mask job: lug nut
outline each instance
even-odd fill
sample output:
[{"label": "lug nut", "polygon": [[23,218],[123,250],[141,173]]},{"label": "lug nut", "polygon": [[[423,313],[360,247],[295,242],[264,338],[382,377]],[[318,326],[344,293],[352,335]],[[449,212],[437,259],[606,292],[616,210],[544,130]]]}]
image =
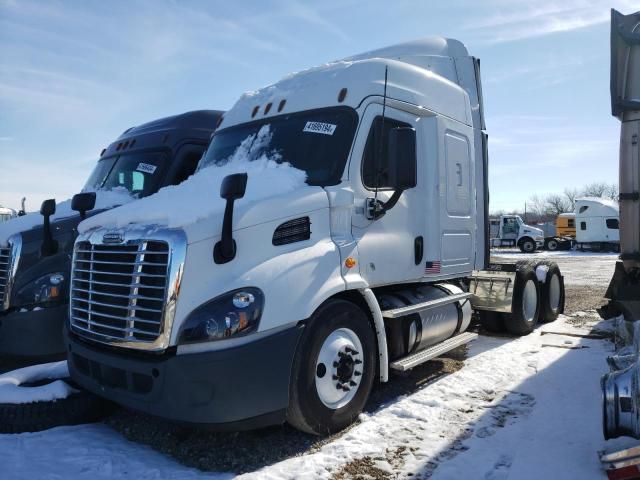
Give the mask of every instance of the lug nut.
[{"label": "lug nut", "polygon": [[336,384],[336,389],[338,390],[343,389],[343,387],[341,383],[337,383],[339,384]]},{"label": "lug nut", "polygon": [[333,367],[336,368],[340,365],[339,364],[338,362],[333,362]]},{"label": "lug nut", "polygon": [[345,350],[346,352],[354,355],[358,355],[360,353],[355,350],[349,347],[346,347]]},{"label": "lug nut", "polygon": [[357,376],[361,376],[362,374],[362,373],[358,371],[354,371],[354,375]]},{"label": "lug nut", "polygon": [[362,364],[362,361],[357,359],[353,362],[356,364]]},{"label": "lug nut", "polygon": [[350,385],[352,386],[356,386],[357,384],[356,382],[352,381],[350,381]]}]

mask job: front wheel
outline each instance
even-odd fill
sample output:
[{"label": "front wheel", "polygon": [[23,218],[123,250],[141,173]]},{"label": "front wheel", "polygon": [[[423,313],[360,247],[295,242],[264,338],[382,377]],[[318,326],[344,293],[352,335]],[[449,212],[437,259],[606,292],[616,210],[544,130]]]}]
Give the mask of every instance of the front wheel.
[{"label": "front wheel", "polygon": [[319,435],[334,433],[345,428],[355,420],[362,410],[367,400],[372,387],[376,369],[376,350],[374,333],[368,318],[358,306],[346,300],[330,300],[321,306],[311,318],[298,347],[293,367],[290,395],[290,403],[287,415],[288,422],[300,430]]}]

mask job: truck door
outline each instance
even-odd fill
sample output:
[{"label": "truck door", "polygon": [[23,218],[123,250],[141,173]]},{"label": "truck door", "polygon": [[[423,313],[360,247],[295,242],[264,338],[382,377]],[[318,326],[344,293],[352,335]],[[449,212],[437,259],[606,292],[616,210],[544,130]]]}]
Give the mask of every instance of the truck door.
[{"label": "truck door", "polygon": [[[383,124],[381,104],[370,104],[364,112],[352,153],[349,169],[349,176],[354,195],[355,207],[352,219],[352,233],[357,244],[361,276],[372,286],[419,279],[424,273],[424,236],[425,214],[430,207],[426,197],[425,177],[427,173],[425,159],[429,158],[423,132],[426,119],[387,107]],[[367,218],[366,203],[368,198],[375,198],[377,185],[377,200],[387,202],[394,192],[388,187],[388,161],[386,151],[388,132],[394,127],[411,127],[417,130],[417,186],[404,192],[396,205],[381,218],[374,221]],[[422,255],[417,259],[416,249],[422,248]]]},{"label": "truck door", "polygon": [[[444,117],[438,117],[439,167],[439,182],[440,242],[441,270],[443,274],[464,274],[472,271],[475,263],[476,209],[474,149],[472,128]],[[484,251],[477,254],[483,255]]]}]

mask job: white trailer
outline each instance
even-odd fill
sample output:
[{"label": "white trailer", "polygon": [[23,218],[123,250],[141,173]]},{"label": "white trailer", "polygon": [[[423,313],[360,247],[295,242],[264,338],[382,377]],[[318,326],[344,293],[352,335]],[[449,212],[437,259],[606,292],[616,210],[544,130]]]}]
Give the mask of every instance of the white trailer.
[{"label": "white trailer", "polygon": [[[291,75],[278,83],[241,97],[217,129],[196,175],[179,186],[82,222],[75,246],[67,343],[70,372],[75,381],[89,390],[127,406],[172,420],[236,429],[285,422],[312,433],[323,434],[347,427],[360,414],[375,381],[388,382],[391,372],[407,370],[477,337],[468,331],[474,311],[489,326],[520,334],[530,333],[538,321],[554,320],[563,307],[562,275],[554,263],[539,266],[529,261],[510,264],[489,264],[487,148],[478,62],[458,40],[432,38],[385,48]],[[221,185],[222,208],[213,207],[212,185]],[[278,175],[289,175],[291,182],[280,181]]]},{"label": "white trailer", "polygon": [[578,249],[603,250],[610,250],[619,251],[620,240],[619,219],[619,208],[618,203],[612,200],[600,198],[580,198],[576,200],[576,244]]}]

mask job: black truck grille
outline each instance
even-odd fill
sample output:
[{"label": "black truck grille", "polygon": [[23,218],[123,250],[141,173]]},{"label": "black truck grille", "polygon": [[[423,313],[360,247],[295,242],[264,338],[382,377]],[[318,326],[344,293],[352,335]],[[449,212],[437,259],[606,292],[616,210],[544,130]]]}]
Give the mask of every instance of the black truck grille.
[{"label": "black truck grille", "polygon": [[94,245],[89,242],[76,242],[72,277],[71,306],[70,324],[72,330],[82,336],[102,342],[154,342],[163,331],[163,317],[166,299],[167,275],[169,259],[169,247],[166,242],[154,241],[140,241],[139,243],[123,245]]},{"label": "black truck grille", "polygon": [[11,248],[0,248],[0,311],[4,309],[4,303],[6,294],[8,289],[9,277],[9,271],[11,260]]}]

